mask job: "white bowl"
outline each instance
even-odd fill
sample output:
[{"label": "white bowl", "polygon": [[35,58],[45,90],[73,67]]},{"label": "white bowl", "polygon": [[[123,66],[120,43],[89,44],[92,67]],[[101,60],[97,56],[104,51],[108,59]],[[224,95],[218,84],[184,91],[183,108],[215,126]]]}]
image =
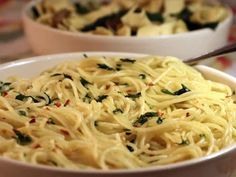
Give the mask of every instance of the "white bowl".
[{"label": "white bowl", "polygon": [[[179,177],[228,177],[236,168],[236,144],[220,151],[204,157],[164,166],[137,169],[133,170],[116,170],[112,171],[104,170],[106,171],[98,170],[74,170],[38,165],[32,165],[13,160],[0,157],[0,176],[15,177],[21,176],[28,177],[51,177],[53,176],[60,177],[129,177],[143,176],[144,177],[170,177],[174,176]],[[29,78],[30,77],[38,74],[42,71],[63,61],[70,60],[78,60],[84,58],[83,53],[68,53],[70,54],[53,55],[30,58],[0,65],[0,80],[6,79],[9,76],[16,75]],[[236,78],[235,78],[215,69],[206,66],[198,65],[196,67],[206,78],[226,84],[236,89]],[[113,56],[130,57],[134,58],[144,56],[140,54],[123,53],[95,52],[87,52],[87,56]]]},{"label": "white bowl", "polygon": [[105,36],[72,32],[64,31],[52,28],[41,24],[32,20],[31,7],[38,1],[31,1],[25,8],[23,12],[23,18],[24,26],[27,38],[32,47],[33,51],[37,54],[49,54],[84,51],[111,51],[128,52],[143,53],[163,55],[164,56],[169,55],[184,59],[196,56],[210,51],[220,47],[226,44],[233,17],[231,10],[229,10],[229,17],[217,26],[216,30],[207,29],[207,28],[190,32],[180,34],[151,37],[129,37],[109,36]]}]

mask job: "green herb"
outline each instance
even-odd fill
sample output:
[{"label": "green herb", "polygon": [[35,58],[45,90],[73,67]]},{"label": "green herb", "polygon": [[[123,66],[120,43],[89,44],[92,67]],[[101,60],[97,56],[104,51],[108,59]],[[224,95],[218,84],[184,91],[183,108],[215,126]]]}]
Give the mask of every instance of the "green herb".
[{"label": "green herb", "polygon": [[21,101],[24,101],[29,98],[33,98],[32,99],[34,103],[38,103],[39,101],[32,96],[27,96],[20,93],[21,94],[19,94],[14,98]]},{"label": "green herb", "polygon": [[128,145],[126,145],[127,149],[131,152],[133,152],[134,151],[133,147],[132,147]]},{"label": "green herb", "polygon": [[98,27],[103,27],[115,30],[122,24],[121,19],[121,17],[127,13],[127,11],[125,10],[121,10],[123,11],[120,11],[116,13],[110,14],[97,19],[95,22],[87,25],[81,29],[82,32],[86,32],[94,30]]},{"label": "green herb", "polygon": [[14,131],[16,136],[15,137],[16,140],[18,144],[22,145],[26,145],[31,143],[32,142],[32,138],[30,136],[20,132],[20,131],[14,129],[13,131]]},{"label": "green herb", "polygon": [[156,122],[158,124],[162,124],[163,123],[163,119],[160,117],[159,116]]},{"label": "green herb", "polygon": [[80,81],[83,86],[86,87],[86,85],[91,84],[91,83],[86,80],[82,77],[80,77]]},{"label": "green herb", "polygon": [[95,100],[98,102],[101,102],[109,96],[107,95],[102,95],[98,96],[99,97]]},{"label": "green herb", "polygon": [[97,64],[98,68],[111,71],[114,70],[112,67],[108,66],[105,64]]},{"label": "green herb", "polygon": [[183,137],[181,143],[178,143],[178,145],[189,145],[190,143],[188,139],[184,140]]},{"label": "green herb", "polygon": [[130,63],[135,63],[137,61],[132,59],[127,58],[123,58],[121,59],[120,60],[120,61]]},{"label": "green herb", "polygon": [[52,124],[55,125],[56,124],[54,120],[51,118],[50,117],[47,121],[48,124]]},{"label": "green herb", "polygon": [[204,134],[200,134],[199,137],[202,138],[206,138],[206,135]]},{"label": "green herb", "polygon": [[85,54],[83,54],[84,58],[88,58],[87,54],[83,53]]},{"label": "green herb", "polygon": [[124,112],[120,109],[118,108],[114,110],[113,111],[114,114],[122,113]]},{"label": "green herb", "polygon": [[129,94],[124,97],[126,97],[134,99],[139,98],[141,96],[141,92],[134,94]]},{"label": "green herb", "polygon": [[157,22],[159,22],[163,23],[164,22],[164,18],[161,13],[157,12],[158,13],[152,13],[146,12],[146,14],[150,21]]},{"label": "green herb", "polygon": [[51,77],[62,76],[63,74],[64,78],[69,78],[67,79],[73,80],[71,76],[67,74],[62,73],[64,74],[58,73],[54,73],[56,74],[52,74]]},{"label": "green herb", "polygon": [[63,74],[57,73],[53,74],[52,73],[51,77],[61,76]]},{"label": "green herb", "polygon": [[146,75],[144,74],[139,74],[139,78],[143,80],[146,79]]},{"label": "green herb", "polygon": [[36,19],[40,17],[40,14],[35,6],[33,6],[31,10],[32,10],[33,18]]},{"label": "green herb", "polygon": [[5,82],[5,83],[1,81],[0,82],[0,92],[1,94],[8,91],[12,89],[10,86],[12,84],[9,82]]},{"label": "green herb", "polygon": [[22,110],[18,110],[18,114],[22,116],[26,116],[27,115],[26,111]]},{"label": "green herb", "polygon": [[166,89],[162,89],[161,92],[166,94],[173,95],[175,94]]},{"label": "green herb", "polygon": [[116,64],[116,70],[119,71],[121,70],[121,66],[123,65],[120,64]]},{"label": "green herb", "polygon": [[187,8],[183,9],[180,13],[176,14],[172,14],[172,16],[173,16],[184,21],[190,31],[196,30],[204,28],[209,28],[214,30],[218,26],[219,22],[214,22],[203,24],[197,22],[193,22],[191,19],[191,18],[193,14],[193,12]]},{"label": "green herb", "polygon": [[48,162],[53,165],[55,166],[59,166],[58,165],[55,161],[51,160],[48,161]]},{"label": "green herb", "polygon": [[98,121],[94,121],[94,126],[97,127],[98,125]]},{"label": "green herb", "polygon": [[48,99],[46,100],[43,96],[43,98],[46,102],[46,105],[49,105],[53,102],[49,95],[45,92],[44,93]]},{"label": "green herb", "polygon": [[157,112],[146,112],[146,113],[140,116],[133,124],[133,126],[138,127],[139,127],[146,123],[150,118],[159,116]]},{"label": "green herb", "polygon": [[185,86],[186,85],[181,84],[182,88],[181,89],[174,92],[173,93],[168,90],[164,89],[160,90],[162,91],[162,93],[173,95],[181,95],[187,92],[192,91],[190,89]]},{"label": "green herb", "polygon": [[89,103],[93,100],[92,99],[91,96],[87,93],[83,99],[84,102]]},{"label": "green herb", "polygon": [[[132,134],[131,132],[126,132],[125,134],[128,136]],[[129,131],[130,131],[130,130],[129,129]]]},{"label": "green herb", "polygon": [[67,74],[62,74],[65,76],[63,77],[71,80],[73,80],[71,76]]},{"label": "green herb", "polygon": [[89,13],[90,11],[90,9],[82,5],[81,3],[77,2],[75,4],[76,12],[83,15]]}]

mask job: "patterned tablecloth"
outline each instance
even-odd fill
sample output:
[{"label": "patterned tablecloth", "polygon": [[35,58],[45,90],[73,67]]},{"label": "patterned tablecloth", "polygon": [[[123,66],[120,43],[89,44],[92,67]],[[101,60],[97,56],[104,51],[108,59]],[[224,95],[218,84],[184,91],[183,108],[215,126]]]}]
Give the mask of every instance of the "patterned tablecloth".
[{"label": "patterned tablecloth", "polygon": [[[20,58],[30,57],[35,55],[31,51],[30,47],[25,38],[20,17],[21,10],[25,3],[29,2],[29,0],[0,0],[0,63],[16,60]],[[236,77],[236,53],[232,53],[232,54],[214,59],[209,65],[219,69]],[[236,19],[235,17],[235,22],[231,29],[231,33],[229,37],[229,42],[236,41]],[[233,10],[236,18],[236,0],[222,0],[231,4]],[[236,174],[232,176],[236,177]]]}]

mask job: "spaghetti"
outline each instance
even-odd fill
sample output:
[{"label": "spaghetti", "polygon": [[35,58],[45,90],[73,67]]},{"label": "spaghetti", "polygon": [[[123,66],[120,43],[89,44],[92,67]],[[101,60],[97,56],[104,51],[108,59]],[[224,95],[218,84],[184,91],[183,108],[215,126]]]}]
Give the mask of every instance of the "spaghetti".
[{"label": "spaghetti", "polygon": [[114,57],[110,58],[100,57],[91,57],[78,61],[73,61],[60,64],[31,79],[9,78],[9,82],[0,82],[0,156],[30,163],[76,169],[126,169],[164,165],[208,155],[230,145],[235,142],[236,133],[235,128],[236,124],[236,106],[233,98],[234,92],[226,85],[207,80],[196,70],[171,57],[164,57],[151,56],[138,59]]}]

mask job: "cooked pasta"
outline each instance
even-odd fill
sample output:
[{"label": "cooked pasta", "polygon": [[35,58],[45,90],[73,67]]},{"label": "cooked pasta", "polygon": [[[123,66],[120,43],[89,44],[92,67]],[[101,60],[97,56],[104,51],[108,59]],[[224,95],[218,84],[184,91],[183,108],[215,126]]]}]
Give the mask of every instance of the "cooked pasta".
[{"label": "cooked pasta", "polygon": [[181,33],[204,28],[208,28],[215,29],[221,21],[222,22],[228,15],[228,9],[221,4],[217,3],[213,4],[202,0],[128,0],[94,1],[89,0],[85,1],[57,0],[43,0],[32,7],[32,13],[35,20],[40,23],[63,30],[75,32],[80,32],[92,34],[114,36],[136,36],[140,37],[145,36],[154,36],[167,35]]},{"label": "cooked pasta", "polygon": [[207,80],[197,71],[193,68],[172,57],[149,56],[138,59],[115,57],[89,57],[85,59],[65,62],[43,72],[38,76],[28,79],[22,79],[14,77],[10,77],[7,82],[0,82],[0,155],[5,158],[9,158],[29,163],[76,169],[127,169],[165,165],[209,155],[233,144],[236,137],[236,106],[234,97],[235,93],[226,85]]}]

